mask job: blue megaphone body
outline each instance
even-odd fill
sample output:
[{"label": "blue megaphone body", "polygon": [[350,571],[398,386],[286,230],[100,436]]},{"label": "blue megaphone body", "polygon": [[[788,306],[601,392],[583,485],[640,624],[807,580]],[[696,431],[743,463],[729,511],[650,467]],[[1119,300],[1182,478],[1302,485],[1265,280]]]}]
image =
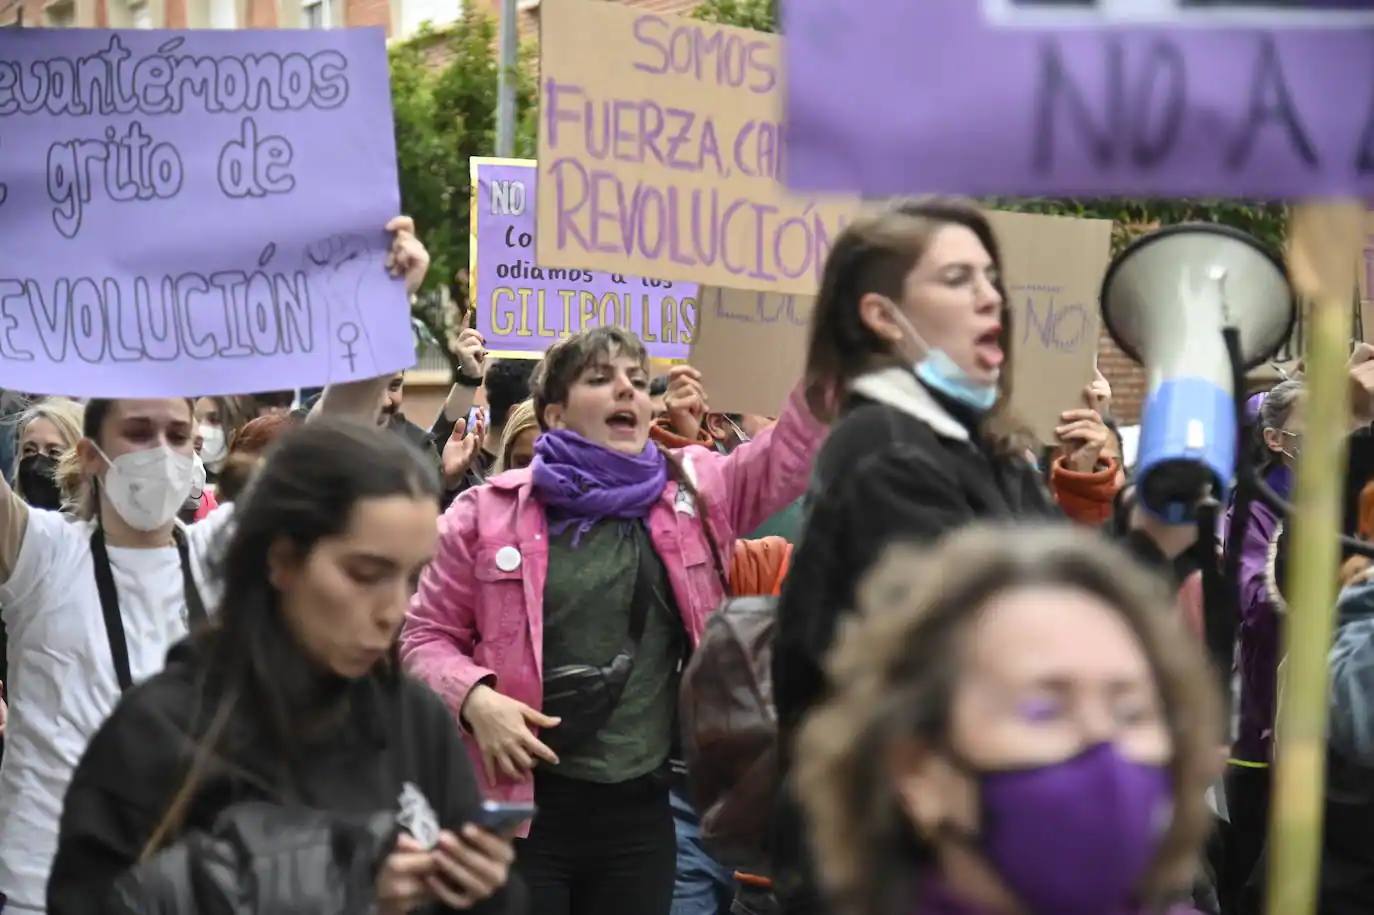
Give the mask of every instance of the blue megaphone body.
[{"label": "blue megaphone body", "polygon": [[[1120,347],[1146,369],[1147,381],[1136,469],[1137,492],[1144,507],[1170,524],[1192,520],[1202,499],[1224,500],[1234,477],[1238,436],[1235,376],[1271,358],[1290,336],[1296,312],[1283,262],[1259,241],[1236,229],[1208,224],[1187,224],[1167,228],[1138,239],[1115,258],[1103,281],[1101,304],[1106,328]],[[1236,345],[1228,347],[1228,328]]]}]

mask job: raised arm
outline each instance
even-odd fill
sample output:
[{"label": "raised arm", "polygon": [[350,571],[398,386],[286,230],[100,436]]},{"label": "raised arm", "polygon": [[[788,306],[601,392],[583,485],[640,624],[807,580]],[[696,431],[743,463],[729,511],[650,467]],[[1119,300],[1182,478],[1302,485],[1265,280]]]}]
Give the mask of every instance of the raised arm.
[{"label": "raised arm", "polygon": [[17,565],[28,527],[30,508],[11,488],[3,473],[0,473],[0,585],[8,582]]},{"label": "raised arm", "polygon": [[457,379],[451,387],[442,409],[432,426],[431,433],[435,436],[437,445],[442,449],[451,436],[457,423],[468,416],[476,397],[477,390],[483,382],[487,363],[487,355],[484,338],[476,329],[470,326],[472,312],[470,312],[453,349],[460,365]]},{"label": "raised arm", "polygon": [[477,591],[475,578],[478,490],[470,490],[462,495],[440,520],[440,540],[437,554],[422,576],[401,634],[401,657],[407,670],[431,688],[444,700],[455,720],[459,720],[469,693],[478,682],[495,680],[494,672],[478,665],[472,658],[479,635],[477,628]]}]

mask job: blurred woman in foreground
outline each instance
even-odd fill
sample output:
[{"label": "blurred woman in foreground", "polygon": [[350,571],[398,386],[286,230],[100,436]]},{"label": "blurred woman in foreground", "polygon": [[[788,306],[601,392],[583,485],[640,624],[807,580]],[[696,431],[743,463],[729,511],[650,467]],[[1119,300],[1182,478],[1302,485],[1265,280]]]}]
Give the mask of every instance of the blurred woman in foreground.
[{"label": "blurred woman in foreground", "polygon": [[284,437],[237,506],[234,531],[223,562],[225,594],[212,624],[173,648],[164,671],[128,693],[92,739],[68,790],[48,896],[50,913],[278,911],[398,915],[436,904],[439,910],[520,911],[503,889],[513,854],[509,841],[474,827],[481,798],[455,725],[437,697],[401,675],[394,646],[414,581],[431,558],[436,542],[438,479],[401,440],[361,423],[326,420]]},{"label": "blurred woman in foreground", "polygon": [[818,868],[837,910],[845,915],[1114,915],[1170,911],[1169,902],[1186,892],[1209,824],[1202,794],[1216,773],[1220,732],[1215,689],[1195,641],[1183,635],[1160,583],[1110,544],[1062,527],[968,528],[929,554],[898,547],[875,569],[860,592],[861,621],[843,636],[829,662],[835,692],[803,725],[797,755],[799,794],[806,808]]}]

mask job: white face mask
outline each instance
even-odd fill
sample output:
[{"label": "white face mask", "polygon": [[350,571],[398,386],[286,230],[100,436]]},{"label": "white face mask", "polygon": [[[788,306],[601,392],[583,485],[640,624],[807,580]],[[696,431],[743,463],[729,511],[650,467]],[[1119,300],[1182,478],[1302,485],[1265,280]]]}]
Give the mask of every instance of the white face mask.
[{"label": "white face mask", "polygon": [[132,527],[145,532],[156,530],[174,519],[190,494],[195,470],[195,462],[190,455],[179,454],[163,443],[156,447],[124,454],[112,461],[97,445],[96,450],[110,464],[102,484],[105,494],[122,519]]},{"label": "white face mask", "polygon": [[198,431],[202,441],[200,456],[207,468],[212,472],[218,473],[226,459],[228,454],[228,447],[223,427],[201,424]]}]

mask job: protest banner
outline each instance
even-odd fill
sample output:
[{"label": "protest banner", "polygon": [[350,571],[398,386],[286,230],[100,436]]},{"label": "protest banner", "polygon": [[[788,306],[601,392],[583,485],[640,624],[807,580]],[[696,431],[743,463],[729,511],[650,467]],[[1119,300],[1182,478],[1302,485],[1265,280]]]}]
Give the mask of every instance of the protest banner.
[{"label": "protest banner", "polygon": [[541,267],[630,271],[669,280],[788,293],[814,294],[830,242],[857,208],[856,200],[791,196],[782,185],[782,93],[781,42],[777,36],[603,2],[548,0],[541,7],[541,79],[537,261]]},{"label": "protest banner", "polygon": [[1099,291],[1110,259],[1112,223],[1108,220],[1045,216],[997,211],[988,213],[1001,247],[1012,321],[1012,412],[1043,444],[1055,443],[1054,430],[1063,411],[1085,407],[1081,391],[1093,379],[1100,329]]},{"label": "protest banner", "polygon": [[[790,0],[782,9],[787,40],[786,176],[799,193],[825,190],[874,194],[950,192],[980,195],[1128,195],[1272,198],[1311,196],[1374,196],[1374,77],[1367,63],[1374,55],[1374,28],[1286,29],[1239,26],[1045,29],[1001,27],[985,18],[982,5],[964,0],[871,0],[860,17],[830,0]],[[855,64],[876,58],[883,62],[878,69]]]},{"label": "protest banner", "polygon": [[382,226],[400,210],[384,39],[380,30],[195,32],[3,29],[0,35],[0,387],[83,396],[150,396],[250,392],[370,377],[411,365],[415,355],[405,288],[383,269],[390,240]]},{"label": "protest banner", "polygon": [[688,362],[702,372],[712,411],[776,416],[790,391],[800,380],[804,367],[813,298],[809,296],[702,286],[700,296],[701,326]]},{"label": "protest banner", "polygon": [[575,268],[541,267],[535,263],[538,170],[533,160],[475,157],[471,161],[471,195],[470,296],[476,310],[476,325],[493,355],[538,357],[555,341],[602,324],[616,324],[634,332],[644,341],[651,356],[663,359],[685,358],[698,325],[697,285]]},{"label": "protest banner", "polygon": [[[1012,411],[1042,442],[1053,443],[1061,411],[1083,407],[1081,392],[1092,379],[1100,325],[1097,297],[1110,257],[1111,221],[992,211],[988,213],[1002,249],[1012,323]],[[712,410],[774,415],[803,372],[813,298],[806,296],[704,287],[701,291],[701,327],[689,362],[703,372]]]},{"label": "protest banner", "polygon": [[1264,25],[1274,27],[1312,27],[1341,28],[1374,24],[1374,0],[1069,0],[980,0],[990,20],[1000,25],[1029,26],[1033,27],[1163,23],[1205,26],[1224,24]]}]

